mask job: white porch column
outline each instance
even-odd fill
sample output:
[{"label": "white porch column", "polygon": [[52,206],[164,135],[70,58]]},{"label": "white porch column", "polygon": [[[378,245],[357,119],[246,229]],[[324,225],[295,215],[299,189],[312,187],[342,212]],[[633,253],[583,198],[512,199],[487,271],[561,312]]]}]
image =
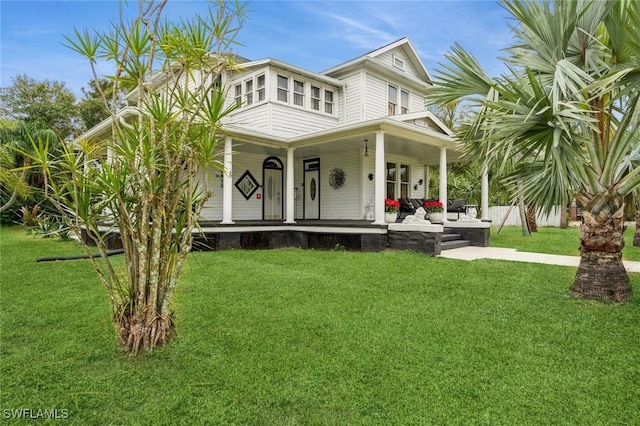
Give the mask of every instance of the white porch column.
[{"label": "white porch column", "polygon": [[429,199],[430,197],[430,183],[429,179],[430,171],[430,167],[427,165],[425,165],[425,174],[424,178],[425,192],[425,199]]},{"label": "white porch column", "polygon": [[232,161],[233,157],[232,150],[232,138],[228,135],[225,139],[223,164],[224,168],[223,177],[223,218],[221,224],[234,224],[232,217],[233,176],[232,173]]},{"label": "white porch column", "polygon": [[294,154],[295,148],[287,148],[287,159],[286,190],[286,218],[285,223],[295,223],[295,202],[294,193],[295,195],[294,186]]},{"label": "white porch column", "polygon": [[481,185],[481,220],[485,221],[489,221],[489,216],[488,212],[489,206],[489,191],[488,170],[488,166],[484,165],[482,170]]},{"label": "white porch column", "polygon": [[443,221],[446,222],[447,220],[447,151],[445,147],[441,147],[440,152],[439,175],[439,201],[443,204],[444,208],[444,217]]},{"label": "white porch column", "polygon": [[374,205],[375,219],[373,224],[385,224],[384,211],[385,187],[386,176],[385,155],[385,148],[384,131],[376,131],[375,148],[375,170]]}]

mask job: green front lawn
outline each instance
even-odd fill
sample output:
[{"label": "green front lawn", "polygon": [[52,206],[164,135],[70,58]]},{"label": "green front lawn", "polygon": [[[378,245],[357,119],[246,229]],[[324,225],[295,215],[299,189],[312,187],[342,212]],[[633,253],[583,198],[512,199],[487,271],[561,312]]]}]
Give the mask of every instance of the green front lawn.
[{"label": "green front lawn", "polygon": [[[115,333],[109,318],[106,295],[85,260],[35,264],[36,257],[78,253],[75,244],[35,238],[14,229],[0,229],[0,331],[0,409],[4,419],[10,409],[67,409],[67,424],[257,424],[630,424],[640,419],[640,300],[637,296],[623,306],[579,301],[566,296],[575,268],[487,260],[465,262],[406,252],[365,253],[288,250],[193,253],[189,260],[175,299],[179,337],[169,348],[138,359],[123,356],[115,350]],[[633,286],[640,289],[640,275],[631,276]]]},{"label": "green front lawn", "polygon": [[[580,233],[579,228],[575,227],[564,229],[548,227],[540,227],[536,233],[532,233],[531,237],[523,237],[521,227],[504,227],[498,234],[498,227],[491,228],[490,246],[495,247],[500,247],[515,248],[521,251],[528,251],[530,252],[580,256]],[[625,246],[623,250],[623,258],[627,260],[640,261],[640,248],[632,246],[635,230],[635,226],[629,226],[624,233],[625,241]]]}]

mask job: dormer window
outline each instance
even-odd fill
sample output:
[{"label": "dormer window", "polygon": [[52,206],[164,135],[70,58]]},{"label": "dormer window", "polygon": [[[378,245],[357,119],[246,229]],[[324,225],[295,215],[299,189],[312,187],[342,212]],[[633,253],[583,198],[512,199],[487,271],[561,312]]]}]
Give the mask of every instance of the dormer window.
[{"label": "dormer window", "polygon": [[393,66],[399,69],[404,71],[404,61],[395,55],[392,55],[392,58]]}]

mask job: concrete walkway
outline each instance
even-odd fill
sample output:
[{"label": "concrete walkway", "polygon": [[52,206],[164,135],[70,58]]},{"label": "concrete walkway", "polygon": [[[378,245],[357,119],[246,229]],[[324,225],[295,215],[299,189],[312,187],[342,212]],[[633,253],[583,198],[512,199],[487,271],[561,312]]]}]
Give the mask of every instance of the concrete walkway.
[{"label": "concrete walkway", "polygon": [[[515,249],[510,248],[480,247],[469,246],[460,248],[447,250],[442,251],[438,257],[470,261],[480,259],[494,259],[557,265],[578,267],[580,260],[579,256],[556,255],[527,252],[520,252]],[[640,273],[640,262],[623,260],[623,262],[628,272]]]}]

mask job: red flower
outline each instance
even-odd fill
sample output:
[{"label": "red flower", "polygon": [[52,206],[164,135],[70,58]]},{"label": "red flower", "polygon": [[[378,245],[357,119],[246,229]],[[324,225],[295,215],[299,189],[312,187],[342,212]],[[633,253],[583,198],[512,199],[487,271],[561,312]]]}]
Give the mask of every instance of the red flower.
[{"label": "red flower", "polygon": [[400,205],[399,201],[394,199],[390,199],[388,198],[386,199],[385,200],[385,212],[397,213],[399,209]]},{"label": "red flower", "polygon": [[426,213],[436,213],[443,212],[444,208],[443,209],[443,205],[440,201],[432,200],[428,200],[423,203],[423,208],[425,209]]}]

